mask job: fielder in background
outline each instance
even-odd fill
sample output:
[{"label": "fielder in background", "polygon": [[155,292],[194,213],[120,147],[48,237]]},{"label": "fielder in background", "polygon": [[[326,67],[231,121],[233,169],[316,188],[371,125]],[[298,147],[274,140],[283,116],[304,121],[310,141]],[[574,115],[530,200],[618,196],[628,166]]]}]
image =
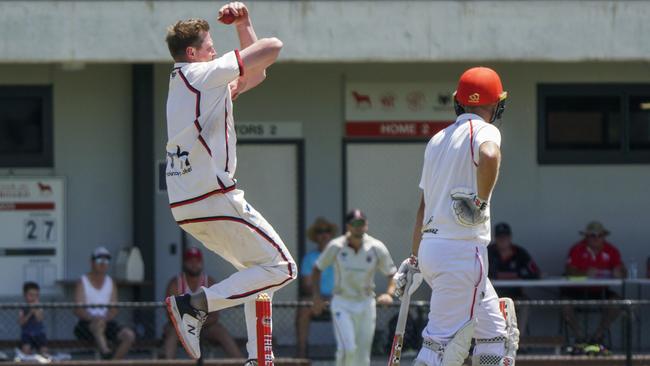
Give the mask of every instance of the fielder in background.
[{"label": "fielder in background", "polygon": [[[333,264],[335,268],[335,285],[330,307],[337,345],[336,366],[364,366],[370,364],[370,356],[376,318],[376,304],[391,304],[394,290],[393,276],[396,272],[396,268],[386,246],[380,241],[367,234],[368,224],[365,214],[359,210],[354,210],[346,215],[347,232],[331,241],[317,260],[312,273],[313,313],[318,316],[326,306],[320,294],[320,280],[322,271]],[[375,298],[374,274],[378,270],[389,278],[386,292]]]},{"label": "fielder in background", "polygon": [[[203,271],[204,262],[202,252],[197,248],[191,247],[184,250],[183,257],[182,272],[172,278],[169,282],[167,287],[166,296],[173,296],[193,293],[199,291],[201,287],[209,287],[217,282]],[[219,321],[219,315],[216,311],[209,314],[202,332],[204,338],[214,344],[219,344],[227,355],[232,358],[239,358],[243,357],[236,343],[227,330]],[[170,359],[176,358],[176,353],[178,346],[178,338],[171,324],[167,324],[165,328],[164,347],[165,358]]]},{"label": "fielder in background", "polygon": [[237,163],[235,131],[232,100],[261,83],[266,78],[266,69],[276,61],[283,44],[276,38],[258,39],[253,29],[248,10],[244,4],[235,1],[220,8],[218,17],[222,22],[234,24],[242,51],[235,50],[218,57],[210,35],[208,22],[202,19],[191,19],[177,22],[168,28],[166,39],[169,50],[175,62],[170,74],[167,104],[167,122],[168,142],[166,148],[167,163],[166,176],[170,205],[174,217],[180,227],[202,243],[206,247],[231,263],[239,271],[209,287],[203,287],[195,293],[166,298],[168,312],[181,342],[190,357],[200,358],[199,335],[208,313],[244,303],[248,339],[247,348],[249,360],[244,365],[257,365],[255,299],[260,292],[272,293],[296,278],[296,264],[279,236],[263,216],[245,200],[243,191],[237,189],[235,175]]},{"label": "fielder in background", "polygon": [[395,277],[398,296],[405,292],[408,271],[419,272],[432,289],[427,327],[423,330],[423,346],[416,359],[414,366],[461,366],[468,355],[472,339],[476,341],[472,361],[472,366],[514,366],[519,334],[512,300],[505,299],[501,302],[487,277],[488,269],[487,245],[490,241],[490,199],[497,180],[501,158],[500,149],[501,135],[493,123],[501,117],[507,95],[496,72],[486,67],[476,67],[463,72],[454,96],[457,118],[453,124],[438,133],[431,139],[426,148],[420,186],[423,190],[413,234],[412,255],[402,263]]}]

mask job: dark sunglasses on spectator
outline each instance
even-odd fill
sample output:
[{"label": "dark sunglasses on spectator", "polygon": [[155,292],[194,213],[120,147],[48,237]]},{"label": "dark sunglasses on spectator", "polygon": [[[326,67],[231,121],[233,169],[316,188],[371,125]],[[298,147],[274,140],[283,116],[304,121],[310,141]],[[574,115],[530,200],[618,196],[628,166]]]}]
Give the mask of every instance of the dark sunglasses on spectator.
[{"label": "dark sunglasses on spectator", "polygon": [[97,264],[109,264],[111,259],[110,258],[110,257],[101,256],[99,257],[94,258],[94,262]]},{"label": "dark sunglasses on spectator", "polygon": [[328,234],[332,232],[331,231],[329,228],[319,228],[314,231],[316,235],[317,234],[321,234],[328,233]]},{"label": "dark sunglasses on spectator", "polygon": [[349,222],[349,225],[356,228],[365,226],[366,222],[365,220],[353,220]]},{"label": "dark sunglasses on spectator", "polygon": [[604,237],[604,234],[600,233],[587,233],[586,236],[590,238],[600,238]]}]

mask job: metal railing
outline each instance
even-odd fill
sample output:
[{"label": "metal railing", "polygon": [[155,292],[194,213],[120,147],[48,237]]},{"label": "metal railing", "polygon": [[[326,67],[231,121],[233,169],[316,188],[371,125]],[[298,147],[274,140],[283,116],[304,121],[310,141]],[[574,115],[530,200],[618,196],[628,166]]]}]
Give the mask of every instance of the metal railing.
[{"label": "metal railing", "polygon": [[[19,345],[21,329],[18,323],[18,309],[26,311],[34,307],[43,309],[46,333],[53,349],[63,349],[72,354],[73,358],[98,357],[92,340],[79,340],[75,333],[78,319],[72,310],[79,308],[95,308],[99,307],[114,308],[119,311],[115,319],[120,325],[128,326],[135,332],[136,340],[128,358],[157,358],[164,355],[163,342],[165,327],[168,322],[164,302],[123,302],[101,305],[90,305],[67,302],[52,302],[32,305],[21,303],[0,303],[0,349],[8,351]],[[620,309],[622,314],[613,327],[611,339],[614,351],[625,356],[627,366],[632,364],[635,342],[637,351],[650,351],[650,344],[646,344],[641,340],[650,339],[647,333],[649,328],[642,324],[649,322],[643,316],[650,318],[650,300],[521,300],[515,302],[518,310],[526,308],[533,310],[529,322],[533,336],[547,335],[556,337],[562,335],[560,309],[569,306],[595,310],[614,307]],[[294,356],[296,342],[296,316],[299,309],[311,307],[311,301],[274,301],[273,306],[274,340],[280,356]],[[399,303],[387,306],[378,306],[376,330],[373,353],[384,354],[389,348]],[[242,306],[219,311],[217,321],[231,336],[242,352],[246,336]],[[411,317],[406,330],[412,337],[406,341],[405,348],[419,349],[421,328],[426,324],[429,303],[425,301],[413,301],[411,305]],[[332,326],[321,320],[317,337],[311,337],[310,344],[326,342],[327,347],[315,347],[330,350],[324,357],[334,358],[335,345],[333,333],[328,336],[324,331]],[[221,348],[208,346],[207,357],[228,357]],[[555,327],[550,319],[555,319]]]}]

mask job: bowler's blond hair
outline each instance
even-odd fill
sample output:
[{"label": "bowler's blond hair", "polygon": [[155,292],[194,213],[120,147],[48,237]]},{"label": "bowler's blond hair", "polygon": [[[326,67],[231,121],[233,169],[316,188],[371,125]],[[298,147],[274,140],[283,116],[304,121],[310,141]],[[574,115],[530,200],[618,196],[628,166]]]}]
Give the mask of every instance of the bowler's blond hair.
[{"label": "bowler's blond hair", "polygon": [[166,41],[171,55],[175,61],[185,61],[185,54],[187,47],[200,47],[203,39],[201,32],[208,32],[210,28],[208,22],[203,19],[193,19],[179,21],[167,28]]}]

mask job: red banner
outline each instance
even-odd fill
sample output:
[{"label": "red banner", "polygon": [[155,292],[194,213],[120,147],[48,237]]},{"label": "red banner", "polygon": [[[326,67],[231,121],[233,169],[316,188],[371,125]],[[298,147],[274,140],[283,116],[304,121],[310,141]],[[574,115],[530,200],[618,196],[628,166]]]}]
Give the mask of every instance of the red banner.
[{"label": "red banner", "polygon": [[10,211],[17,210],[15,211],[30,210],[55,210],[55,203],[51,202],[5,202],[0,204],[0,211]]},{"label": "red banner", "polygon": [[372,122],[368,121],[358,122],[346,122],[346,136],[350,137],[387,138],[397,137],[402,138],[430,138],[438,132],[450,125],[453,121],[390,121]]}]

